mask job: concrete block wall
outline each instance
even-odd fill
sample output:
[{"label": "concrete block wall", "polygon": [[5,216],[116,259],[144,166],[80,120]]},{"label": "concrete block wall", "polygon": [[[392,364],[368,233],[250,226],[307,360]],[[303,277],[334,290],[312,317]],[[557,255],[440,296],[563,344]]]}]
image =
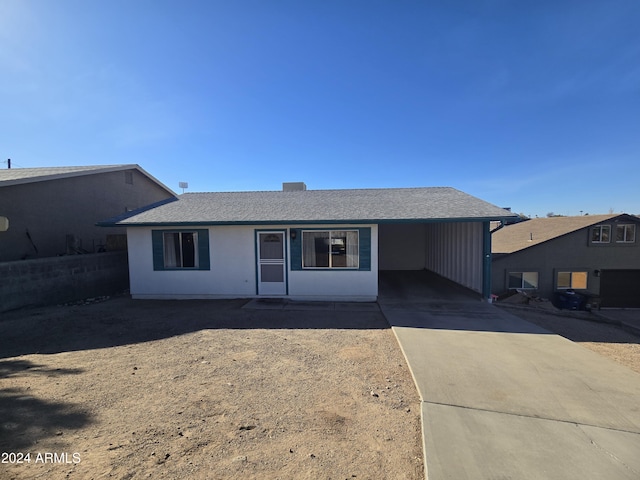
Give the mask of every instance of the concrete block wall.
[{"label": "concrete block wall", "polygon": [[127,252],[109,252],[103,253],[54,257],[0,263],[0,312],[20,308],[25,306],[59,304],[82,299],[113,294],[126,290],[129,286]]}]

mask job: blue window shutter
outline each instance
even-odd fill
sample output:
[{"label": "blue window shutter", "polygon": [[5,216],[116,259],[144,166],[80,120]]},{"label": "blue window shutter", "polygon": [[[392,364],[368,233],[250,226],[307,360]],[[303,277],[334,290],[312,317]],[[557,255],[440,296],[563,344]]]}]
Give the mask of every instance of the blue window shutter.
[{"label": "blue window shutter", "polygon": [[203,229],[201,230],[196,230],[198,236],[198,240],[199,270],[210,270],[210,262],[209,239],[209,229]]},{"label": "blue window shutter", "polygon": [[297,271],[302,270],[302,231],[298,229],[290,229],[296,232],[296,239],[290,239],[290,253],[291,271]]},{"label": "blue window shutter", "polygon": [[371,228],[359,228],[359,266],[358,270],[363,271],[371,271]]},{"label": "blue window shutter", "polygon": [[164,270],[164,263],[163,240],[163,231],[153,230],[152,233],[152,239],[153,261],[153,267],[154,271]]}]

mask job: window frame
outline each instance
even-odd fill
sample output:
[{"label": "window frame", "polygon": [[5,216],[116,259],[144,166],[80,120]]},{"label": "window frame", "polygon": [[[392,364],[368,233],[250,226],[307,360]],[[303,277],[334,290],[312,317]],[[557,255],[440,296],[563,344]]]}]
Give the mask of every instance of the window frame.
[{"label": "window frame", "polygon": [[[335,229],[301,229],[301,270],[329,270],[333,271],[356,270],[360,270],[360,258],[361,254],[360,249],[360,229],[356,228],[339,228]],[[357,241],[355,251],[356,249],[356,265],[350,266],[336,266],[332,265],[334,255],[332,246],[333,234],[334,232],[355,233]],[[328,235],[328,266],[309,266],[305,265],[305,234],[321,234],[326,232]],[[347,245],[345,243],[345,249],[348,249]],[[345,250],[345,257],[347,254]]]},{"label": "window frame", "polygon": [[[539,287],[539,271],[507,271],[507,290],[537,290]],[[535,274],[535,287],[528,287],[524,286],[525,284],[525,274]],[[511,276],[520,274],[520,287],[512,287],[510,283]]]},{"label": "window frame", "polygon": [[[596,244],[607,244],[611,243],[611,225],[597,225],[592,228],[591,243]],[[608,230],[608,237],[606,241],[602,240],[604,231],[604,229]],[[594,239],[596,232],[599,232],[598,239]]]},{"label": "window frame", "polygon": [[[587,290],[589,283],[589,273],[587,269],[575,270],[564,269],[555,271],[555,285],[557,290]],[[576,274],[584,274],[584,278],[585,282],[584,287],[573,286],[575,281],[573,276]],[[559,278],[560,274],[570,274],[569,282],[569,286],[559,286]]]},{"label": "window frame", "polygon": [[[190,228],[174,229],[169,228],[165,229],[151,230],[152,244],[153,271],[195,271],[210,270],[210,256],[209,233],[209,229],[188,229]],[[167,266],[165,258],[165,234],[173,234],[177,233],[194,233],[194,256],[196,260],[194,267],[187,267]]]},{"label": "window frame", "polygon": [[[632,223],[625,223],[616,225],[616,244],[628,244],[635,243],[636,235],[636,224]],[[623,230],[623,240],[618,240],[618,232],[622,226]],[[632,240],[626,240],[627,235],[626,234],[629,229],[632,233]],[[627,227],[632,227],[630,229]]]}]

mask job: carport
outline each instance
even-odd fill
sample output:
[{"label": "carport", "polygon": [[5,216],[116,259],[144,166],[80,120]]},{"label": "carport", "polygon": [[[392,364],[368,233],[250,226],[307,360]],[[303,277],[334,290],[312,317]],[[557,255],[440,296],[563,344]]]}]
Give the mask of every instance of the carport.
[{"label": "carport", "polygon": [[[421,293],[427,298],[443,292],[434,284],[445,279],[478,294],[482,299],[488,299],[490,295],[491,262],[490,221],[474,221],[463,219],[439,219],[433,221],[380,223],[378,227],[379,283],[380,296],[394,287],[393,283],[397,282],[399,288],[406,288],[413,279],[412,296]],[[426,272],[438,275],[416,275],[416,272]]]}]

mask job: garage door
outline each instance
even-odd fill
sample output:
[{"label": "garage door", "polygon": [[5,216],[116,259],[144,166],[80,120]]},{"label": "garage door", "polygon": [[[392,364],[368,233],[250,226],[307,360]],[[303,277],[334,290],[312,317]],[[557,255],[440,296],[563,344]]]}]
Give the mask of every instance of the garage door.
[{"label": "garage door", "polygon": [[601,275],[600,294],[602,307],[609,307],[640,308],[640,270],[602,270]]}]

